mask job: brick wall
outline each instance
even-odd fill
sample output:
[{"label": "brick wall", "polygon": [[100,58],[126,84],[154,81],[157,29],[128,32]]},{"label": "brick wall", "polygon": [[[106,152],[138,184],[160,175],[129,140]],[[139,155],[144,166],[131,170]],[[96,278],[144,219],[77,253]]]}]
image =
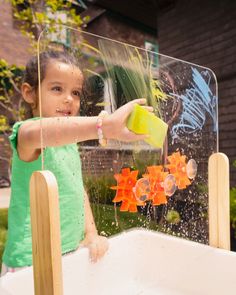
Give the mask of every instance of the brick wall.
[{"label": "brick wall", "polygon": [[14,24],[12,14],[12,10],[10,2],[5,0],[0,0],[0,45],[1,43],[0,50],[0,58],[7,60],[11,64],[24,65],[28,59],[30,55],[29,47],[29,43],[26,37],[22,36],[21,32],[19,30]]},{"label": "brick wall", "polygon": [[140,25],[140,26],[136,23],[131,22],[127,20],[127,18],[119,16],[110,12],[106,12],[92,22],[88,24],[86,31],[119,41],[123,42],[140,47],[144,47],[145,41],[157,42],[156,32],[154,30],[150,30]]},{"label": "brick wall", "polygon": [[158,20],[158,36],[159,48],[161,53],[205,66],[211,68],[215,73],[217,77],[219,89],[219,143],[220,151],[225,153],[229,157],[231,166],[231,185],[236,185],[236,168],[232,168],[232,163],[236,158],[236,1],[226,0],[208,1],[200,0],[196,1],[192,0],[177,0],[172,2],[172,5],[159,11]]},{"label": "brick wall", "polygon": [[111,175],[111,176],[115,173],[120,173],[121,168],[133,166],[134,164],[132,157],[132,153],[128,151],[127,152],[107,149],[97,148],[93,150],[88,149],[85,147],[80,148],[80,152],[82,163],[82,169],[84,175],[97,175],[102,176],[106,175],[107,176]]},{"label": "brick wall", "polygon": [[91,149],[91,147],[85,145],[85,146],[80,145],[80,154],[82,162],[82,167],[84,175],[112,176],[116,173],[120,173],[122,168],[131,167],[139,170],[140,174],[146,172],[146,167],[154,163],[159,164],[161,160],[161,153],[156,152],[155,155],[150,149],[144,150],[137,150],[134,153],[135,147],[128,149],[123,148],[125,147],[119,149],[109,148],[108,147],[104,149],[100,147],[100,148]]}]

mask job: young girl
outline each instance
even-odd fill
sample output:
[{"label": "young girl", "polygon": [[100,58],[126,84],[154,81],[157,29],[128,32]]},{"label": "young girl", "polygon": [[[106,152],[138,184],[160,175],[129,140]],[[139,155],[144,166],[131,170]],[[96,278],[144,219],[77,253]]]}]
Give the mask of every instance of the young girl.
[{"label": "young girl", "polygon": [[88,246],[91,259],[95,261],[102,257],[108,249],[107,238],[98,235],[87,195],[83,188],[80,159],[76,142],[97,139],[104,145],[105,139],[115,139],[123,141],[132,141],[145,139],[146,135],[138,135],[131,132],[126,128],[126,121],[135,103],[145,104],[146,99],[137,99],[130,102],[118,109],[112,114],[108,116],[101,115],[92,117],[81,117],[77,116],[80,106],[80,102],[84,79],[82,72],[77,63],[76,59],[64,52],[49,51],[41,54],[40,59],[41,84],[40,88],[41,94],[41,101],[42,119],[40,124],[38,77],[38,66],[36,57],[29,61],[26,67],[25,76],[22,86],[22,95],[24,99],[31,107],[34,118],[21,122],[17,122],[13,127],[13,131],[10,140],[13,149],[12,172],[12,183],[11,200],[9,210],[8,236],[3,258],[2,274],[8,271],[13,271],[26,266],[32,265],[32,252],[29,195],[29,181],[33,172],[41,169],[41,150],[40,129],[42,127],[44,155],[44,168],[52,171],[56,177],[59,188],[59,194],[62,254],[76,250],[79,245]]}]

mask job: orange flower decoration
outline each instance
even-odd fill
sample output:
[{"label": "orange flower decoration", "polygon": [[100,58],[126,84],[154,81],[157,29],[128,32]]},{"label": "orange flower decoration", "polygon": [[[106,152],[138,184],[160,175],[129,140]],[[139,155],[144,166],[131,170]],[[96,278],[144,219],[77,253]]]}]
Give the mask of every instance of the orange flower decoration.
[{"label": "orange flower decoration", "polygon": [[148,179],[150,184],[150,193],[148,199],[152,201],[153,205],[167,204],[167,200],[166,195],[164,189],[164,181],[166,177],[169,173],[168,172],[164,172],[163,167],[164,166],[148,166],[147,169],[148,173],[143,175],[143,177]]},{"label": "orange flower decoration", "polygon": [[170,174],[174,175],[174,176],[176,180],[176,184],[179,189],[185,189],[188,185],[192,184],[191,183],[187,175],[187,171],[186,156],[183,156],[179,153],[181,152],[176,152],[169,156],[167,158],[170,164],[165,166],[169,169],[170,173]]},{"label": "orange flower decoration", "polygon": [[113,202],[122,202],[120,209],[120,211],[138,212],[137,211],[137,206],[143,206],[145,202],[138,201],[135,196],[133,187],[134,188],[137,181],[138,171],[139,170],[131,171],[130,172],[130,168],[126,168],[122,169],[121,174],[115,174],[114,177],[115,178],[117,182],[117,186],[112,186],[111,189],[116,190],[116,195],[114,199],[113,198]]}]

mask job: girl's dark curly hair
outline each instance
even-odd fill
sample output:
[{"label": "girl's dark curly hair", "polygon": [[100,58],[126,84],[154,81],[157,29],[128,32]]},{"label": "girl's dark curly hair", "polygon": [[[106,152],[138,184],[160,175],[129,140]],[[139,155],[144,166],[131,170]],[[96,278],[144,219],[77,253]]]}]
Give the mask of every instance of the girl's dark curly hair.
[{"label": "girl's dark curly hair", "polygon": [[[42,82],[45,77],[46,73],[47,67],[50,61],[56,61],[61,62],[67,64],[73,65],[80,68],[80,65],[77,58],[72,54],[65,50],[61,51],[50,50],[48,51],[43,52],[39,55],[40,65],[40,77],[41,81],[39,82]],[[39,81],[38,80],[38,57],[34,56],[27,63],[23,79],[23,83],[25,82],[29,84],[32,88],[37,89]]]},{"label": "girl's dark curly hair", "polygon": [[[50,62],[52,62],[56,61],[75,66],[81,69],[81,65],[79,62],[80,58],[76,58],[73,53],[72,53],[65,49],[61,50],[50,50],[42,52],[39,56],[40,72],[40,82],[42,82],[46,75],[47,67]],[[23,83],[27,83],[31,86],[34,91],[37,91],[39,83],[38,72],[38,55],[34,56],[27,62],[22,81]],[[37,101],[35,104],[29,105],[28,103],[24,102],[25,114],[25,119],[32,118],[33,114],[32,110],[37,106]]]}]

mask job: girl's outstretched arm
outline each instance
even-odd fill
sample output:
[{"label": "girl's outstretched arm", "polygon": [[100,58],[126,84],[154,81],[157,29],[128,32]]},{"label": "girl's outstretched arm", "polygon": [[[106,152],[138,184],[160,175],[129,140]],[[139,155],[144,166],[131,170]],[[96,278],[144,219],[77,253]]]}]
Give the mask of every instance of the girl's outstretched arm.
[{"label": "girl's outstretched arm", "polygon": [[[96,126],[98,117],[81,117],[56,117],[44,118],[40,120],[26,121],[19,129],[17,150],[20,158],[25,161],[34,161],[39,155],[41,146],[46,147],[59,146],[98,138],[97,130]],[[146,138],[146,135],[138,135],[128,130],[126,126],[126,122],[128,117],[132,111],[135,103],[142,104],[146,104],[146,99],[136,99],[126,104],[107,117],[103,119],[102,129],[104,137],[108,139],[115,139],[123,141],[131,141],[142,140]],[[145,107],[149,110],[152,111],[152,107]],[[42,144],[41,141],[41,127],[42,129]]]},{"label": "girl's outstretched arm", "polygon": [[84,198],[85,205],[84,203],[85,209],[85,239],[81,242],[80,247],[81,247],[85,246],[89,248],[90,258],[92,262],[95,262],[101,258],[107,252],[108,248],[108,241],[106,237],[100,236],[98,235],[95,223],[90,205],[88,196],[86,192],[84,194]]}]

